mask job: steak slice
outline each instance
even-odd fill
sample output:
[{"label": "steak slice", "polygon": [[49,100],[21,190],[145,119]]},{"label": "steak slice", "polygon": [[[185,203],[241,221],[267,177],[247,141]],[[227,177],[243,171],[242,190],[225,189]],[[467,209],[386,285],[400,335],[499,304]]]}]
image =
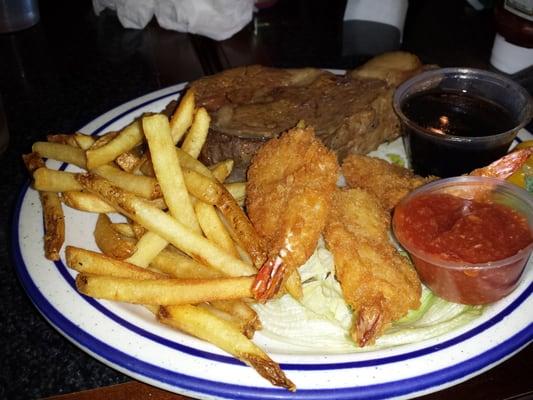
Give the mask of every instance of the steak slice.
[{"label": "steak slice", "polygon": [[195,90],[197,106],[204,106],[212,118],[210,131],[201,156],[203,161],[210,165],[231,157],[235,162],[233,179],[242,179],[253,155],[263,142],[293,127],[302,120],[308,125],[314,127],[317,136],[342,159],[351,153],[366,153],[376,148],[382,143],[396,138],[399,134],[399,125],[392,108],[392,96],[394,88],[384,80],[358,76],[354,74],[337,75],[320,69],[278,69],[255,65],[227,70],[215,75],[205,77],[191,83],[190,87]]},{"label": "steak slice", "polygon": [[210,129],[210,130],[200,156],[201,161],[208,165],[211,165],[224,160],[233,159],[234,161],[232,172],[228,180],[231,181],[241,181],[245,180],[247,170],[253,156],[257,151],[269,138],[264,138],[242,137],[221,133]]}]

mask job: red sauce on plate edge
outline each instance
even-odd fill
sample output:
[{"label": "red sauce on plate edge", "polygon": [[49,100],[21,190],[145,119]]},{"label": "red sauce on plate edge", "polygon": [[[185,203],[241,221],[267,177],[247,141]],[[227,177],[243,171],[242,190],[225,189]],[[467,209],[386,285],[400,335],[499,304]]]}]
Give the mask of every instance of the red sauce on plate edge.
[{"label": "red sauce on plate edge", "polygon": [[[448,194],[435,193],[421,195],[397,207],[394,216],[394,230],[398,239],[410,252],[416,268],[423,282],[441,297],[451,301],[467,304],[483,304],[495,301],[511,292],[517,284],[527,259],[527,255],[506,265],[495,268],[490,268],[490,262],[495,262],[514,255],[533,242],[533,236],[526,219],[522,215],[505,205],[468,200]],[[448,262],[463,264],[460,268],[448,268],[435,265],[430,260],[434,262]],[[489,263],[487,267],[472,266],[472,264]],[[412,253],[425,254],[424,258]]]}]

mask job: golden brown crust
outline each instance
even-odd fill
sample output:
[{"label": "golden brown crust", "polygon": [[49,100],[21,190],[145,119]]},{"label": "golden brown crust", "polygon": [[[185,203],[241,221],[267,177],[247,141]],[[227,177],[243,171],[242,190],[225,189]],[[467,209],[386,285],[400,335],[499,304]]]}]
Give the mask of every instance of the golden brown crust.
[{"label": "golden brown crust", "polygon": [[384,208],[390,210],[406,195],[415,188],[436,178],[433,177],[425,178],[416,175],[408,169],[397,165],[392,164],[382,159],[361,155],[354,154],[347,157],[342,164],[342,171],[347,183],[351,187],[360,187],[372,193],[381,201]]},{"label": "golden brown crust", "polygon": [[304,129],[296,128],[287,132],[278,139],[273,139],[266,143],[255,156],[248,172],[248,179],[246,204],[249,217],[259,233],[266,238],[271,252],[277,252],[284,247],[289,236],[297,240],[298,249],[294,251],[294,260],[300,266],[313,252],[329,211],[331,196],[335,188],[338,170],[336,156],[316,139],[311,128]]},{"label": "golden brown crust", "polygon": [[405,315],[409,309],[418,308],[421,290],[420,282],[416,273],[406,258],[400,255],[389,240],[388,234],[390,223],[390,216],[374,195],[361,189],[339,190],[335,192],[330,214],[324,232],[326,243],[334,255],[336,276],[341,284],[344,298],[353,309],[355,313],[352,335],[360,346],[371,344],[396,320]]},{"label": "golden brown crust", "polygon": [[57,193],[40,191],[39,194],[43,209],[45,234],[44,237],[44,244],[45,256],[47,259],[56,261],[60,259],[59,252],[65,240],[65,222],[61,202]]},{"label": "golden brown crust", "polygon": [[219,203],[217,203],[217,207],[226,218],[236,239],[248,253],[254,265],[258,268],[263,264],[266,259],[266,245],[263,238],[258,233],[247,216],[224,186],[220,185],[222,192]]},{"label": "golden brown crust", "polygon": [[24,154],[22,155],[23,161],[26,167],[30,174],[33,174],[34,171],[38,169],[46,166],[44,161],[40,155],[36,152],[30,152],[32,153]]},{"label": "golden brown crust", "polygon": [[287,378],[281,369],[278,364],[269,359],[265,359],[254,354],[243,354],[238,358],[240,358],[249,364],[262,376],[272,383],[273,385],[283,387],[291,391],[295,391],[296,387],[294,383]]},{"label": "golden brown crust", "polygon": [[269,257],[258,273],[254,286],[254,295],[257,300],[263,301],[275,295],[286,279],[295,269],[305,263],[315,249],[329,212],[332,194],[336,186],[338,167],[335,154],[326,148],[315,136],[312,128],[295,128],[283,134],[279,139],[272,139],[264,145],[254,157],[248,173],[247,198],[246,203],[248,214],[257,231],[266,239]]}]

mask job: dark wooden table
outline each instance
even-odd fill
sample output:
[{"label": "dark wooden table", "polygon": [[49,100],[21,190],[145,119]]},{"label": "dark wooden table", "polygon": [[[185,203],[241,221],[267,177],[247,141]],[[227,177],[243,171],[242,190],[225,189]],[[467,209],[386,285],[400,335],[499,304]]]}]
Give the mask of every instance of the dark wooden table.
[{"label": "dark wooden table", "polygon": [[[32,143],[50,133],[72,132],[108,110],[140,95],[180,82],[189,81],[225,68],[254,63],[283,67],[355,68],[374,54],[343,47],[343,35],[349,33],[342,21],[344,1],[281,0],[274,6],[256,13],[253,22],[229,40],[217,42],[202,37],[160,29],[154,21],[144,30],[128,30],[121,27],[112,11],[94,16],[90,1],[42,0],[41,5],[41,22],[31,29],[11,34],[0,34],[0,90],[8,120],[11,142],[7,152],[1,155],[0,182],[0,321],[0,398],[13,399],[39,398],[68,394],[67,399],[178,399],[183,398],[134,381],[96,361],[68,342],[47,323],[29,301],[15,275],[10,252],[10,220],[18,191],[27,178],[20,159],[21,154],[29,151]],[[406,23],[402,47],[419,55],[423,62],[445,66],[469,66],[487,68],[494,33],[491,10],[477,12],[460,0],[447,1],[411,0]],[[427,399],[502,399],[533,391],[532,367],[533,345],[513,357],[475,378],[454,387],[423,397]]]}]

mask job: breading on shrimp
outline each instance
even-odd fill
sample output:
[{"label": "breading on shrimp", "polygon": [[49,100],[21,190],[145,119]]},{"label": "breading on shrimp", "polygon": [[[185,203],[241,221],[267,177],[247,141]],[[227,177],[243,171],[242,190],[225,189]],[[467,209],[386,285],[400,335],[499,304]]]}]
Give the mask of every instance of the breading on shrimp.
[{"label": "breading on shrimp", "polygon": [[305,263],[315,249],[329,213],[332,194],[335,190],[339,167],[334,153],[326,148],[315,136],[313,128],[294,128],[263,145],[254,157],[248,172],[247,196],[246,205],[248,214],[255,228],[267,241],[268,257],[258,273],[253,288],[256,299],[263,301],[275,295],[286,278],[298,267]]},{"label": "breading on shrimp", "polygon": [[391,210],[404,196],[417,187],[430,181],[435,179],[434,177],[424,178],[416,175],[409,169],[393,164],[381,159],[362,155],[352,154],[344,159],[342,166],[342,171],[347,183],[348,187],[360,187],[374,194],[382,203],[387,210]]},{"label": "breading on shrimp", "polygon": [[330,213],[324,232],[325,241],[334,258],[336,279],[340,282],[344,298],[354,311],[354,319],[351,334],[355,342],[362,346],[372,344],[392,323],[405,315],[409,309],[417,309],[420,304],[421,286],[418,276],[406,257],[401,255],[389,241],[390,213],[382,207],[378,199],[372,194],[362,189],[338,189],[334,195]]},{"label": "breading on shrimp", "polygon": [[[393,164],[381,159],[362,155],[352,154],[344,159],[342,166],[343,174],[349,187],[360,187],[376,195],[386,209],[391,210],[406,195],[417,187],[439,178],[432,176],[426,178],[416,175],[409,169]],[[485,167],[474,170],[468,175],[477,175],[505,179],[521,167],[524,163],[533,153],[533,148],[523,148],[509,153]]]}]

